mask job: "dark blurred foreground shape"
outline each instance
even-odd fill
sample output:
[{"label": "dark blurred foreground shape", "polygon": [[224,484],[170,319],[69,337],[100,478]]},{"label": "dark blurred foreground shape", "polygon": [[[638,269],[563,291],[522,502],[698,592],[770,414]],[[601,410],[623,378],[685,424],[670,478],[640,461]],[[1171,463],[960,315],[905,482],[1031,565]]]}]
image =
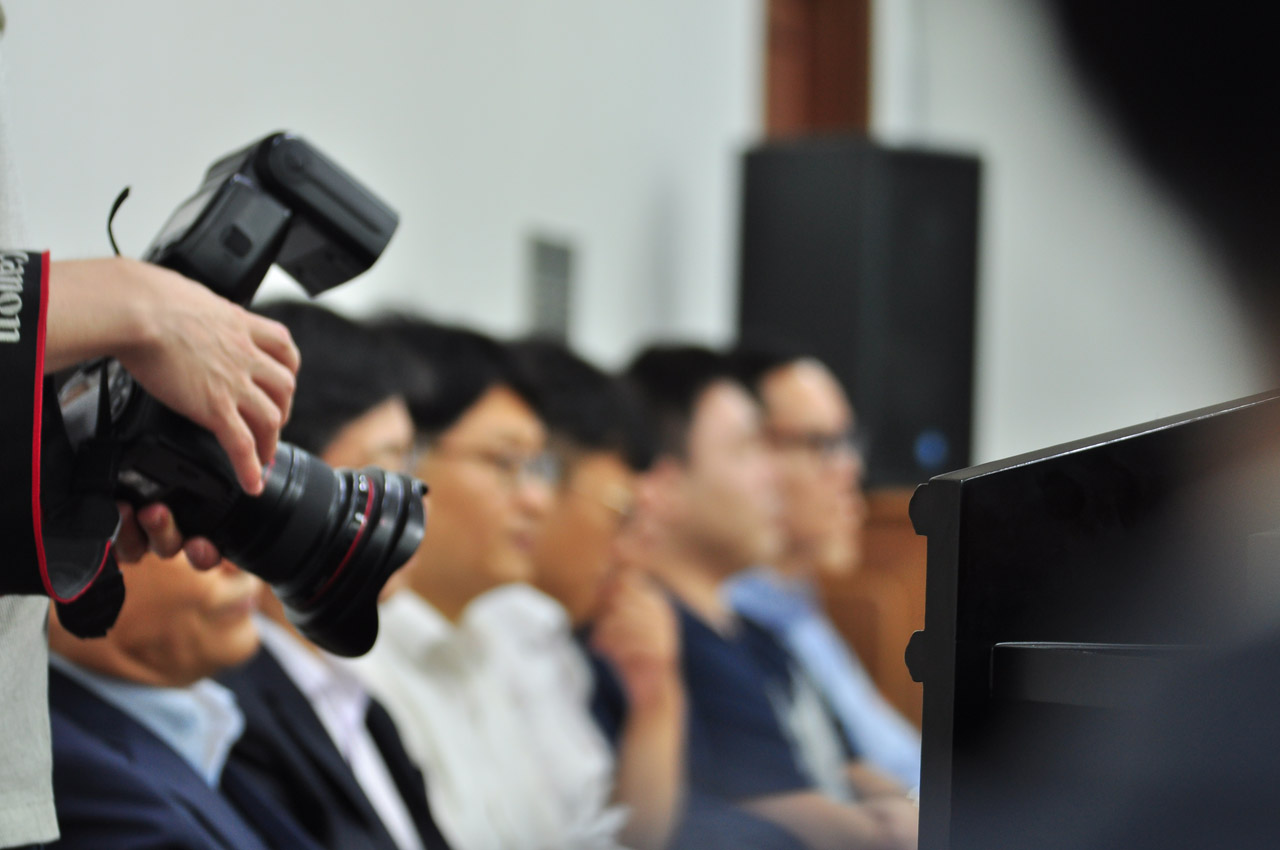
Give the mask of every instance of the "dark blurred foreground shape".
[{"label": "dark blurred foreground shape", "polygon": [[[1157,762],[1197,759],[1197,747],[1217,734],[1236,735],[1240,728],[1198,728],[1192,706],[1209,709],[1223,694],[1205,690],[1188,678],[1268,625],[1277,595],[1274,530],[1280,527],[1280,456],[1269,452],[1280,417],[1280,394],[1267,394],[934,478],[918,490],[910,508],[917,530],[929,537],[926,630],[913,638],[906,658],[925,691],[920,847],[925,849],[1095,847],[1106,829],[1145,816],[1161,795],[1143,775]],[[1212,815],[1213,795],[1173,809],[1184,829]],[[1204,781],[1199,772],[1166,777],[1179,784]],[[1182,730],[1166,741],[1149,734],[1165,728]],[[1234,805],[1245,806],[1250,789],[1236,788]],[[1254,742],[1273,752],[1280,736]],[[1120,846],[1193,846],[1137,843]]]}]

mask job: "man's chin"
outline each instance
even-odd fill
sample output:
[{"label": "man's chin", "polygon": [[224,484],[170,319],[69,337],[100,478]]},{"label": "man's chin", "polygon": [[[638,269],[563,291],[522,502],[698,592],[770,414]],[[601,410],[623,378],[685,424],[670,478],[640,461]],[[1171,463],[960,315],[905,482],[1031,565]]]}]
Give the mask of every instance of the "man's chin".
[{"label": "man's chin", "polygon": [[845,578],[857,572],[862,562],[861,552],[854,546],[844,541],[830,541],[819,549],[815,562],[815,571],[819,574],[834,578]]}]

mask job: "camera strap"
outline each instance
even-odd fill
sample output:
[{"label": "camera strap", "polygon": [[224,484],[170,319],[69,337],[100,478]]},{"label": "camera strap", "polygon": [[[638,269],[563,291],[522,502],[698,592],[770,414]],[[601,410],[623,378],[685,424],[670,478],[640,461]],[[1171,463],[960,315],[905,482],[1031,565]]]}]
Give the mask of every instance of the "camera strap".
[{"label": "camera strap", "polygon": [[[120,521],[112,494],[114,463],[91,453],[83,459],[73,450],[63,424],[53,384],[44,374],[44,346],[48,296],[49,254],[0,249],[0,396],[5,400],[0,409],[0,437],[7,443],[0,452],[0,475],[13,485],[0,488],[0,531],[8,548],[5,567],[0,568],[0,594],[40,594],[67,605],[85,596],[99,575],[115,573],[116,581],[107,581],[91,595],[96,598],[92,620],[105,620],[102,610],[123,593],[110,549]],[[100,622],[84,626],[99,634]],[[113,622],[118,600],[109,614]]]},{"label": "camera strap", "polygon": [[47,306],[48,254],[15,250],[0,250],[0,396],[5,400],[0,409],[0,437],[5,441],[0,453],[0,475],[6,486],[0,488],[0,530],[7,547],[5,567],[0,572],[0,593],[41,594],[48,592],[42,539],[40,493],[44,377],[43,372],[44,322]]}]

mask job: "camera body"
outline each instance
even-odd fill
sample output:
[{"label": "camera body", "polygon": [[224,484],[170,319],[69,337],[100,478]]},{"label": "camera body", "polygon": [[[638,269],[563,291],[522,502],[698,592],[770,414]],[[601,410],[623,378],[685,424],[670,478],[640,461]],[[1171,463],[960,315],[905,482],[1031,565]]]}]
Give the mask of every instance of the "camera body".
[{"label": "camera body", "polygon": [[[114,495],[138,506],[160,501],[168,506],[185,536],[207,536],[230,561],[270,582],[293,622],[313,641],[337,655],[360,655],[371,647],[377,633],[376,598],[387,578],[414,553],[425,531],[424,484],[406,476],[377,469],[334,470],[298,447],[282,443],[264,473],[264,493],[252,498],[241,490],[230,462],[212,434],[154,401],[114,360],[83,367],[65,383],[59,395],[62,419],[72,447],[109,479]],[[234,302],[248,304],[271,264],[279,264],[314,296],[359,274],[378,258],[398,224],[397,214],[312,146],[297,136],[277,132],[211,165],[199,190],[175,211],[145,255],[148,260],[179,272]],[[119,601],[90,594],[72,603],[99,623]]]}]

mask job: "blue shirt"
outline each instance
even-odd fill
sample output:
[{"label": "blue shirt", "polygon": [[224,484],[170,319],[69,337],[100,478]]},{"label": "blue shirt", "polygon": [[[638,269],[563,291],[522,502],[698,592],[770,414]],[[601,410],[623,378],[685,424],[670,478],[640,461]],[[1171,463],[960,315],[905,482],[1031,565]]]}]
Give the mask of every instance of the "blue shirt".
[{"label": "blue shirt", "polygon": [[230,750],[243,732],[244,719],[232,693],[226,688],[210,679],[204,679],[187,688],[164,688],[135,683],[93,672],[51,653],[49,664],[141,724],[164,742],[189,764],[210,787],[217,788]]},{"label": "blue shirt", "polygon": [[734,578],[728,586],[729,601],[736,610],[767,628],[788,650],[822,692],[825,699],[838,718],[850,749],[876,768],[900,781],[907,788],[918,787],[920,779],[920,738],[916,729],[885,700],[864,668],[823,611],[812,583],[786,578],[770,567],[757,567]]}]

